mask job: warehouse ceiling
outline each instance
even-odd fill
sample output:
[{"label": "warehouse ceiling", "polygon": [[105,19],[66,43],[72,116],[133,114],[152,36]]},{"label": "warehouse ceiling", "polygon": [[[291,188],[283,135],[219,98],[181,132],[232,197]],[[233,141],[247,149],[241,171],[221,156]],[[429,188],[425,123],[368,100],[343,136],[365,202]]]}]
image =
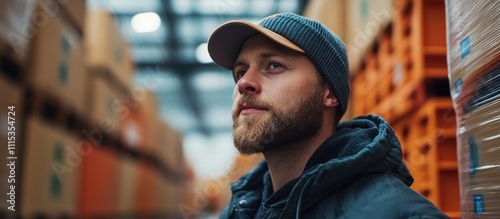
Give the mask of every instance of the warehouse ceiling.
[{"label": "warehouse ceiling", "polygon": [[[178,0],[161,1],[157,0],[87,0],[89,8],[106,8],[114,14],[117,22],[125,38],[130,42],[136,66],[135,84],[142,84],[147,83],[157,95],[161,114],[163,118],[176,128],[184,133],[195,132],[205,135],[211,135],[223,132],[230,132],[232,122],[231,117],[232,93],[234,82],[228,71],[217,66],[210,59],[206,60],[206,42],[211,32],[219,25],[229,20],[238,19],[257,21],[270,14],[282,12],[290,12],[301,13],[305,5],[305,0]],[[154,12],[160,16],[161,24],[156,31],[140,33],[133,29],[131,23],[133,16],[145,12]]]}]

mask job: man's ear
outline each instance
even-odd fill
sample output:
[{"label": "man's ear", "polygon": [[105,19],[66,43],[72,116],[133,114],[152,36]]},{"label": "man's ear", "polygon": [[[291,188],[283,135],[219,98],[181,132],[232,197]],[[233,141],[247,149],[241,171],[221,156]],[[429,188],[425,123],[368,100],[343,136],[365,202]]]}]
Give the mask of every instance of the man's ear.
[{"label": "man's ear", "polygon": [[326,107],[337,107],[338,105],[338,101],[336,97],[331,90],[329,84],[327,83],[323,83],[323,91],[324,97],[323,95],[324,105]]}]

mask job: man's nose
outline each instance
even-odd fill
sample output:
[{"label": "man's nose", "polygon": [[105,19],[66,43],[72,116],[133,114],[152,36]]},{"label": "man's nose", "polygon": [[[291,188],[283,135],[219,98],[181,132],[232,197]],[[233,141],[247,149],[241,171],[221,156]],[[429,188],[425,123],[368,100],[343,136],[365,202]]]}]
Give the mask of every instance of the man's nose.
[{"label": "man's nose", "polygon": [[255,94],[260,93],[261,89],[259,81],[260,79],[260,74],[257,69],[251,68],[249,68],[243,77],[240,78],[237,83],[239,93],[242,94],[246,93],[247,94]]}]

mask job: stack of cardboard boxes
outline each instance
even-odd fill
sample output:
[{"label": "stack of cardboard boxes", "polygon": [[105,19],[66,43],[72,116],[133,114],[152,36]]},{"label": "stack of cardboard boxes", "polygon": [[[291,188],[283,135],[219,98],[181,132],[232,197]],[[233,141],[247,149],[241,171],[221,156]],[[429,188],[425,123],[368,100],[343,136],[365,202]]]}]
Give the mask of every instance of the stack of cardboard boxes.
[{"label": "stack of cardboard boxes", "polygon": [[[16,120],[16,182],[11,184],[16,188],[15,213],[6,210],[10,204],[4,201],[0,205],[0,216],[31,218],[37,217],[50,218],[125,218],[130,217],[141,218],[153,216],[163,218],[175,217],[186,164],[183,158],[182,135],[160,119],[158,108],[154,94],[140,86],[132,87],[132,80],[134,69],[129,45],[122,36],[111,14],[103,10],[87,10],[85,0],[0,1],[0,42],[0,93],[5,94],[0,100],[0,121],[8,125],[8,106],[15,106]],[[10,173],[9,166],[0,167],[0,178],[7,179]],[[6,194],[10,192],[10,182],[2,180],[0,190]],[[1,142],[8,142],[9,130],[0,129]],[[8,150],[1,150],[1,161],[8,164]]]},{"label": "stack of cardboard boxes", "polygon": [[[13,194],[10,192],[12,185],[15,191],[12,203],[17,206],[19,203],[19,191],[20,185],[19,180],[20,176],[20,165],[21,159],[17,160],[8,160],[7,156],[18,157],[20,150],[19,150],[21,141],[24,137],[21,131],[23,128],[20,119],[23,112],[23,106],[22,101],[23,93],[18,83],[0,70],[0,93],[9,95],[3,95],[0,99],[0,122],[6,125],[0,129],[0,141],[4,146],[0,152],[0,161],[4,164],[0,166],[0,176],[2,179],[0,182],[0,190],[1,194]],[[0,214],[13,215],[16,213],[8,209],[11,203],[4,201],[0,203]],[[6,165],[11,163],[11,161],[17,164],[11,167]],[[10,195],[6,195],[10,201],[11,200]],[[14,154],[8,153],[12,150]],[[11,126],[8,122],[13,122]],[[11,176],[15,178],[8,178]],[[4,63],[0,63],[1,66]]]},{"label": "stack of cardboard boxes", "polygon": [[[121,149],[126,151],[125,155],[118,157],[117,175],[119,183],[117,187],[109,187],[110,190],[117,190],[116,202],[109,206],[106,214],[101,214],[97,211],[87,212],[87,216],[104,216],[114,213],[120,217],[157,217],[168,218],[175,214],[177,199],[176,181],[182,178],[181,173],[169,174],[182,169],[183,159],[181,135],[168,126],[159,116],[159,107],[154,93],[146,89],[147,85],[132,86],[132,79],[133,67],[128,44],[121,34],[111,14],[104,10],[89,10],[85,30],[86,37],[85,48],[88,53],[89,79],[89,95],[87,99],[90,110],[90,120],[97,133],[101,133],[111,139],[115,139]],[[174,153],[177,149],[181,153]]]},{"label": "stack of cardboard boxes", "polygon": [[446,0],[446,6],[449,79],[453,101],[457,117],[457,140],[460,180],[462,218],[500,218],[500,193],[498,189],[500,185],[500,141],[498,137],[500,133],[500,38],[498,34],[500,18],[500,2],[487,0],[470,2],[466,1],[458,1]]},{"label": "stack of cardboard boxes", "polygon": [[[18,215],[16,211],[19,211],[19,206],[21,198],[21,162],[20,155],[22,142],[25,137],[22,131],[24,129],[22,116],[24,112],[23,100],[24,94],[23,88],[19,78],[22,72],[14,66],[22,64],[26,60],[27,50],[27,45],[26,41],[27,29],[31,22],[29,15],[34,13],[34,2],[22,1],[9,2],[5,0],[0,0],[0,92],[1,96],[0,101],[0,122],[5,125],[0,130],[0,141],[4,146],[0,152],[0,161],[2,164],[0,168],[0,192],[6,196],[7,200],[0,203],[0,215],[6,218],[13,218]],[[10,159],[7,157],[15,157],[20,159]]]},{"label": "stack of cardboard boxes", "polygon": [[[21,63],[24,70],[21,80],[22,88],[32,94],[25,101],[30,105],[26,111],[31,111],[20,117],[19,121],[25,124],[25,141],[21,148],[22,166],[19,210],[21,217],[35,217],[39,216],[58,217],[64,216],[71,217],[75,216],[77,204],[81,158],[84,152],[79,135],[65,126],[65,122],[73,115],[84,118],[86,114],[84,99],[86,86],[86,68],[82,42],[81,29],[66,21],[78,14],[68,13],[68,6],[72,7],[76,4],[84,5],[85,1],[74,1],[65,5],[61,5],[54,1],[36,1],[33,5],[33,14],[27,14],[31,21],[29,29],[31,34],[26,38],[27,52],[26,60]],[[43,117],[49,113],[45,107],[49,102],[52,108],[61,114],[50,119]],[[85,10],[84,6],[78,10]]]},{"label": "stack of cardboard boxes", "polygon": [[[137,160],[121,158],[121,154],[117,155],[119,146],[115,144],[119,136],[122,124],[126,117],[121,109],[127,106],[122,97],[128,95],[132,73],[130,55],[127,45],[120,33],[111,14],[103,10],[93,11],[89,10],[87,14],[83,32],[85,37],[84,43],[88,68],[88,92],[85,100],[89,115],[90,130],[88,131],[95,141],[91,142],[95,153],[103,155],[87,156],[83,158],[83,174],[81,178],[82,183],[80,193],[79,214],[85,218],[98,217],[104,217],[119,214],[133,213],[133,200],[134,182],[136,178]],[[92,197],[107,200],[97,204]],[[120,213],[119,209],[126,211]],[[101,183],[107,181],[113,183]],[[107,168],[101,167],[105,164]]]},{"label": "stack of cardboard boxes", "polygon": [[89,95],[87,99],[87,105],[90,109],[90,117],[92,122],[103,132],[113,137],[117,137],[119,132],[119,128],[125,116],[121,108],[127,106],[128,100],[126,97],[130,96],[133,69],[131,55],[128,44],[121,34],[111,14],[104,10],[91,10],[88,14],[85,29],[85,47],[87,54],[87,61],[89,68]]}]

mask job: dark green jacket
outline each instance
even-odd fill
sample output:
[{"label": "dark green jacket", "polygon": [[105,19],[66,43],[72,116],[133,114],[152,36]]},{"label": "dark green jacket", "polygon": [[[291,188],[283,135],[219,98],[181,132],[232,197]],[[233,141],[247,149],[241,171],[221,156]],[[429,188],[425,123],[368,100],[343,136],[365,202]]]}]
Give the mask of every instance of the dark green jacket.
[{"label": "dark green jacket", "polygon": [[[222,214],[221,218],[325,218],[359,219],[432,218],[448,218],[424,197],[410,189],[413,179],[402,160],[402,154],[400,144],[389,124],[380,117],[369,115],[339,124],[337,132],[325,141],[311,157],[303,174],[296,179],[295,183],[286,197],[278,201],[261,201],[264,187],[263,179],[268,171],[267,163],[264,161],[238,181],[232,184],[233,198]],[[260,207],[259,215],[255,215]]]}]

